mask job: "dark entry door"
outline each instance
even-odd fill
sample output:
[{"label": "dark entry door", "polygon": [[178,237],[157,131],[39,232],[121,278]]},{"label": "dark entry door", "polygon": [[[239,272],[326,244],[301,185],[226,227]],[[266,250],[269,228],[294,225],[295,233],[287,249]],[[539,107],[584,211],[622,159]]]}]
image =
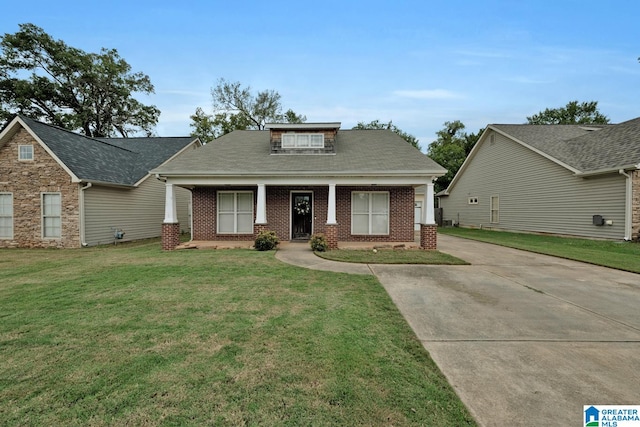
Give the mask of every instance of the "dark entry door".
[{"label": "dark entry door", "polygon": [[308,240],[312,233],[312,220],[313,216],[312,207],[312,193],[292,193],[292,231],[291,233],[292,239]]}]

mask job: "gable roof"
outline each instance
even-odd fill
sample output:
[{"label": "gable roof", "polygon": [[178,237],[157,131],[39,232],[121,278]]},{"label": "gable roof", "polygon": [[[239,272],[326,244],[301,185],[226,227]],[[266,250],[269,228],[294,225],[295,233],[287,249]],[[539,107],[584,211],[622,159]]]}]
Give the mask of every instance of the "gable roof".
[{"label": "gable roof", "polygon": [[149,174],[149,170],[162,164],[198,139],[193,137],[161,138],[92,138],[34,120],[19,114],[5,129],[0,135],[4,137],[11,133],[11,128],[23,125],[71,175],[74,180],[126,186],[134,186]]},{"label": "gable roof", "polygon": [[209,143],[195,153],[188,153],[152,171],[161,175],[200,176],[228,176],[265,175],[270,176],[313,175],[317,176],[332,175],[405,175],[414,174],[440,176],[447,172],[444,168],[412,146],[399,136],[388,130],[338,130],[335,141],[336,149],[335,154],[270,154],[270,132],[265,130],[236,130]]},{"label": "gable roof", "polygon": [[579,175],[590,175],[602,173],[616,173],[621,169],[640,169],[640,117],[619,124],[603,125],[539,125],[517,124],[493,124],[488,126],[452,181],[447,189],[441,195],[448,194],[471,161],[481,144],[485,142],[491,130],[499,133]]},{"label": "gable roof", "polygon": [[609,125],[491,125],[494,129],[499,130],[507,135],[535,148],[576,170],[579,174],[591,174],[601,172],[612,171],[632,167],[640,163],[640,117],[619,124]]}]

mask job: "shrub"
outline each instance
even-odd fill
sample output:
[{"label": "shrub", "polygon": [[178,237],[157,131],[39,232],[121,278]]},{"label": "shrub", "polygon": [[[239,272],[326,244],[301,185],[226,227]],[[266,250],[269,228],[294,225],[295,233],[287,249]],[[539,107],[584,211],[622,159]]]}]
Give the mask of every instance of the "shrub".
[{"label": "shrub", "polygon": [[328,250],[328,244],[326,238],[323,234],[319,233],[313,235],[310,240],[310,245],[313,251],[324,252]]},{"label": "shrub", "polygon": [[256,238],[254,244],[254,248],[259,251],[266,251],[274,249],[278,245],[279,241],[274,231],[264,230],[259,233]]}]

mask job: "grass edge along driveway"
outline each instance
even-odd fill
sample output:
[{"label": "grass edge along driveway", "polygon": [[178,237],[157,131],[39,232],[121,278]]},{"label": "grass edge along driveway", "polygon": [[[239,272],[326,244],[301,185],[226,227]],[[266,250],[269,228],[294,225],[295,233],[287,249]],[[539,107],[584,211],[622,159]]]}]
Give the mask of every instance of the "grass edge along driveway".
[{"label": "grass edge along driveway", "polygon": [[596,240],[577,238],[521,233],[453,227],[438,228],[438,233],[496,244],[517,249],[564,258],[640,274],[640,244],[636,242]]},{"label": "grass edge along driveway", "polygon": [[161,252],[158,242],[76,250],[0,250],[0,417],[0,425],[95,425],[335,425],[428,425],[453,426],[476,424],[375,277],[308,270],[278,262],[272,253],[238,250]]}]

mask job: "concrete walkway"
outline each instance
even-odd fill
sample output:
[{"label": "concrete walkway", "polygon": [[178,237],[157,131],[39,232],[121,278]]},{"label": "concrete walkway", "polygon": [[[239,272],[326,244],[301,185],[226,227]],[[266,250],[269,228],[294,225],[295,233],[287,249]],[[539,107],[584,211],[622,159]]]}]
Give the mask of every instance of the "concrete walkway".
[{"label": "concrete walkway", "polygon": [[465,266],[357,265],[319,260],[306,246],[298,248],[290,246],[278,250],[277,258],[304,267],[361,274],[374,272],[421,341],[480,425],[491,426],[583,425],[583,405],[599,404],[640,405],[640,275],[443,235],[438,235],[439,250],[464,259],[473,265]]}]

